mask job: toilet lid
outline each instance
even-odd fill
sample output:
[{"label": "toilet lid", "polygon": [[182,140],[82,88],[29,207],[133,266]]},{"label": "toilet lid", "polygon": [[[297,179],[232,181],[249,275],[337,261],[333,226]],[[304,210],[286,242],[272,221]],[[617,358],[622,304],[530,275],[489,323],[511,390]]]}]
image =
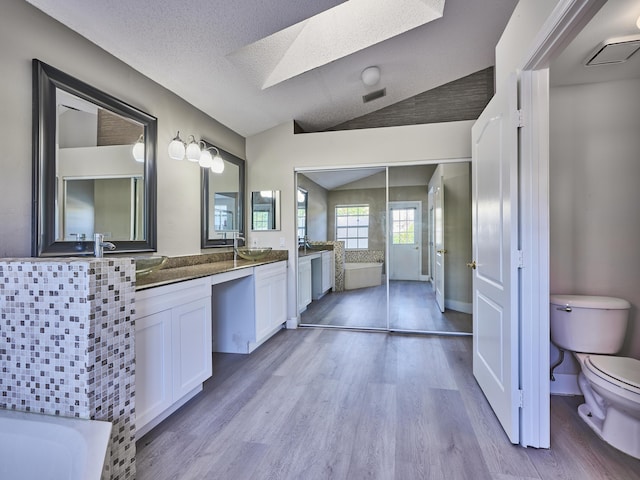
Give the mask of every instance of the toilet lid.
[{"label": "toilet lid", "polygon": [[589,362],[594,368],[590,369],[596,373],[600,372],[603,374],[619,381],[625,384],[640,390],[640,361],[633,358],[602,355],[590,355],[588,358]]},{"label": "toilet lid", "polygon": [[558,306],[569,306],[579,308],[612,310],[623,309],[630,309],[630,303],[626,300],[613,297],[581,295],[566,295],[552,294],[550,297],[550,304]]}]

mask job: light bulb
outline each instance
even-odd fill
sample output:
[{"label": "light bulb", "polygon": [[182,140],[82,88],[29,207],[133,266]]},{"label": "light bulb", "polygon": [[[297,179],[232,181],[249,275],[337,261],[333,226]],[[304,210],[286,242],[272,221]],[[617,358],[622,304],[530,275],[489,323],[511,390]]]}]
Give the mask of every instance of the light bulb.
[{"label": "light bulb", "polygon": [[176,136],[170,143],[168,149],[168,153],[170,158],[174,160],[178,160],[179,161],[184,159],[185,153],[185,146],[184,142],[180,139],[179,134],[179,130]]},{"label": "light bulb", "polygon": [[209,149],[204,149],[201,153],[199,160],[199,165],[204,168],[210,168],[213,164],[213,158],[211,154],[208,150]]},{"label": "light bulb", "polygon": [[134,159],[138,162],[144,163],[145,159],[145,147],[143,137],[141,134],[138,140],[135,144],[134,144],[132,152]]},{"label": "light bulb", "polygon": [[200,146],[196,142],[194,136],[190,135],[191,140],[186,148],[186,157],[188,161],[194,162],[198,162],[200,158],[201,152]]},{"label": "light bulb", "polygon": [[216,154],[213,158],[212,161],[211,170],[213,173],[220,174],[224,171],[225,165],[224,167],[224,162],[220,155]]}]

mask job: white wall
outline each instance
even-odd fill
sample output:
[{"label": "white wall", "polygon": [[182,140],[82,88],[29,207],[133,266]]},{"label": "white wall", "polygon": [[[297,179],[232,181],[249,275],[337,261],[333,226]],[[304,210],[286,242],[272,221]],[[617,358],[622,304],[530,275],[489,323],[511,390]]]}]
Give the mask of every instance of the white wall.
[{"label": "white wall", "polygon": [[510,73],[522,67],[531,44],[549,15],[560,1],[558,0],[520,0],[517,5],[496,47],[495,85],[499,88],[505,83]]},{"label": "white wall", "polygon": [[553,88],[551,92],[550,117],[550,174],[551,292],[606,295],[624,298],[632,303],[631,320],[624,352],[640,359],[640,208],[640,160],[640,79]]},{"label": "white wall", "polygon": [[258,190],[258,187],[282,191],[281,214],[282,231],[273,232],[250,232],[250,242],[255,238],[259,245],[279,247],[280,238],[285,240],[285,246],[289,251],[290,266],[289,271],[288,313],[290,318],[297,315],[295,290],[297,249],[296,247],[294,173],[296,167],[306,167],[310,168],[350,166],[381,165],[417,161],[467,158],[471,157],[470,131],[473,121],[434,124],[293,135],[293,123],[287,123],[248,138],[246,144],[248,167],[248,191]]},{"label": "white wall", "polygon": [[3,0],[0,18],[0,63],[2,67],[2,76],[0,129],[2,133],[3,147],[0,157],[0,191],[5,201],[0,204],[0,257],[22,257],[30,255],[31,236],[32,118],[32,59],[37,58],[158,118],[158,253],[172,256],[200,253],[200,174],[198,165],[171,161],[167,153],[167,145],[179,129],[184,139],[189,133],[205,139],[244,159],[244,139],[192,106],[22,0]]}]

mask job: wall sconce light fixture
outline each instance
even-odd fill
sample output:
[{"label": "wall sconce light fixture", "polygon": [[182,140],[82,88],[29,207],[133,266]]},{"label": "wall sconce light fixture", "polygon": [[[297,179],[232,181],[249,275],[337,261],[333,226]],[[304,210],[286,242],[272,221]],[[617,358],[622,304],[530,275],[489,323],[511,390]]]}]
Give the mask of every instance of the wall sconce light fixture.
[{"label": "wall sconce light fixture", "polygon": [[184,159],[186,150],[185,144],[182,140],[179,135],[179,130],[176,135],[170,143],[168,149],[168,153],[170,158],[174,160],[180,161]]},{"label": "wall sconce light fixture", "polygon": [[[217,148],[212,146],[208,148],[203,141],[196,141],[194,135],[188,135],[189,142],[186,146],[184,142],[180,137],[178,131],[176,135],[169,145],[168,149],[169,157],[179,161],[185,158],[192,162],[196,162],[203,168],[210,168],[213,173],[219,174],[224,171],[224,162]],[[211,154],[210,150],[215,150],[215,155]]]},{"label": "wall sconce light fixture", "polygon": [[141,134],[139,138],[133,147],[132,152],[134,159],[138,162],[143,163],[145,160],[145,151],[144,136]]}]

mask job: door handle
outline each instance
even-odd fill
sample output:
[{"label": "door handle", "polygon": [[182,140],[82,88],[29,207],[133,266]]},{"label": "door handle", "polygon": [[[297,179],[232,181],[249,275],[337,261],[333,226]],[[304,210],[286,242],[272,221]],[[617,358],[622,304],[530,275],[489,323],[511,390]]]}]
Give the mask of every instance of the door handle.
[{"label": "door handle", "polygon": [[466,264],[466,266],[474,270],[478,267],[477,266],[475,260],[474,260],[471,262]]},{"label": "door handle", "polygon": [[447,250],[445,249],[441,249],[437,250],[437,253],[444,254],[448,253],[447,252]]}]

